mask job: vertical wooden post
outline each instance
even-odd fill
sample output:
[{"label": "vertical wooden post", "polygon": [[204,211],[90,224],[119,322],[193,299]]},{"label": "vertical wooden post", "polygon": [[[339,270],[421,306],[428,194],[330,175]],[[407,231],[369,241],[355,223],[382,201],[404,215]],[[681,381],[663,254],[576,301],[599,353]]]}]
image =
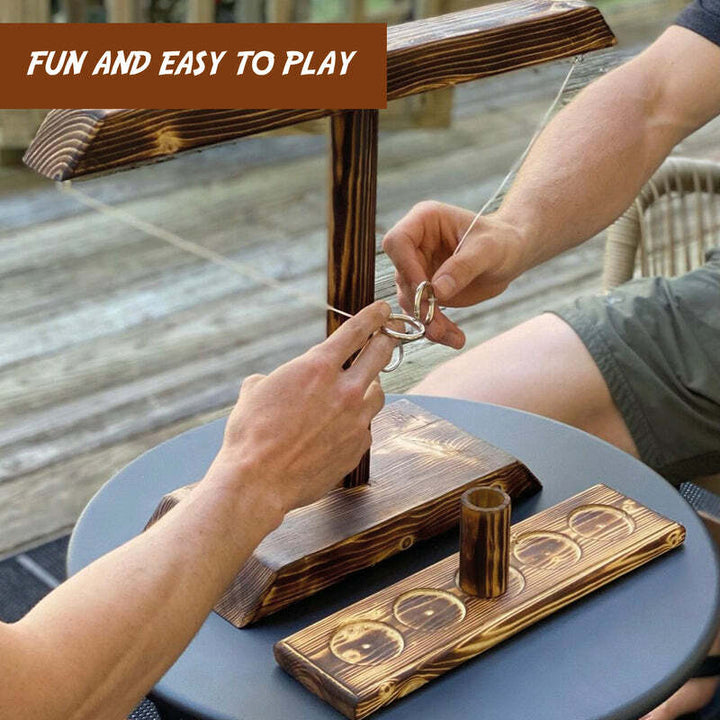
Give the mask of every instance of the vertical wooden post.
[{"label": "vertical wooden post", "polygon": [[120,23],[142,22],[142,0],[106,0],[107,18],[107,22]]},{"label": "vertical wooden post", "polygon": [[[378,110],[358,110],[344,112],[331,117],[331,185],[329,209],[328,274],[328,303],[353,315],[374,300],[375,264],[375,231],[378,135]],[[344,486],[349,487],[367,483],[369,478],[369,452],[354,471],[344,479]],[[327,333],[331,333],[346,319],[329,311],[327,319]]]},{"label": "vertical wooden post", "polygon": [[188,0],[187,7],[187,23],[213,23],[215,20],[215,0]]},{"label": "vertical wooden post", "polygon": [[461,497],[459,572],[459,583],[462,590],[470,595],[486,598],[498,597],[506,591],[509,568],[511,499],[506,493],[498,488],[476,486],[465,491]]},{"label": "vertical wooden post", "polygon": [[[23,150],[27,147],[41,122],[46,111],[32,110],[0,110],[0,165],[19,163]],[[0,23],[16,23],[49,22],[51,18],[51,0],[0,0]]]}]

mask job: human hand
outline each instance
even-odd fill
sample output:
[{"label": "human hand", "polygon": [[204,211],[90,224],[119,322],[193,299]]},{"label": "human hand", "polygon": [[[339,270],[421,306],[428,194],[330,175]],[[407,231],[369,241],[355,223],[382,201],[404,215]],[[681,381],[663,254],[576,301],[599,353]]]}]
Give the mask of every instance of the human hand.
[{"label": "human hand", "polygon": [[[338,484],[342,477],[354,468],[371,445],[370,422],[384,405],[384,395],[377,378],[381,369],[388,364],[397,341],[377,331],[389,320],[390,308],[386,303],[376,302],[342,324],[328,339],[266,376],[252,375],[244,380],[237,403],[228,420],[223,445],[215,463],[223,466],[227,478],[229,467],[247,471],[249,463],[256,472],[245,473],[246,477],[262,477],[270,500],[283,513],[318,499]],[[345,362],[362,349],[350,368],[343,370]]]},{"label": "human hand", "polygon": [[[387,233],[383,242],[384,249],[396,267],[396,280],[399,301],[404,310],[413,313],[415,289],[420,282],[430,279],[439,304],[456,307],[472,305],[501,293],[521,271],[522,239],[518,230],[495,216],[480,217],[456,254],[452,254],[476,215],[463,208],[432,201],[427,201],[418,204]],[[431,340],[459,349],[465,344],[465,336],[459,327],[442,313],[437,310],[434,321],[427,327],[426,336]]]}]

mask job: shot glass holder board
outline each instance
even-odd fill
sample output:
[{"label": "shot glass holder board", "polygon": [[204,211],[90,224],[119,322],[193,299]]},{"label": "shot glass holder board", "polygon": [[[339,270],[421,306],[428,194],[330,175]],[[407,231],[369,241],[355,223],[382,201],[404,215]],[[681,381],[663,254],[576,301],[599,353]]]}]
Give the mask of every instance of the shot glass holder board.
[{"label": "shot glass holder board", "polygon": [[457,553],[276,643],[274,650],[277,662],[303,685],[352,720],[362,719],[589,593],[680,545],[685,538],[685,528],[606,486],[597,485],[512,527],[509,584],[504,595],[490,600],[466,595],[457,584],[458,558]]},{"label": "shot glass holder board", "polygon": [[[281,525],[259,545],[214,609],[232,624],[242,627],[333,584],[350,573],[371,566],[428,538],[450,529],[458,523],[461,495],[469,487],[477,484],[499,487],[516,500],[538,491],[542,486],[527,467],[514,457],[406,400],[400,400],[385,407],[373,421],[370,483],[352,488],[338,488],[319,501],[289,513]],[[191,485],[164,496],[149,525],[170,510],[192,490]]]}]

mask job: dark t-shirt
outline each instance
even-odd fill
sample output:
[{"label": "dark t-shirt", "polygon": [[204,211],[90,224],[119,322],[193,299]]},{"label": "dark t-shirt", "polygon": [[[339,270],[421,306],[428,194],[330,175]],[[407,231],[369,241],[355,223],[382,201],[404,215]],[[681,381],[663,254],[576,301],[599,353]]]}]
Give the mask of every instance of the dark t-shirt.
[{"label": "dark t-shirt", "polygon": [[720,0],[696,0],[685,8],[676,20],[676,24],[691,30],[706,38],[715,44],[720,45]]}]

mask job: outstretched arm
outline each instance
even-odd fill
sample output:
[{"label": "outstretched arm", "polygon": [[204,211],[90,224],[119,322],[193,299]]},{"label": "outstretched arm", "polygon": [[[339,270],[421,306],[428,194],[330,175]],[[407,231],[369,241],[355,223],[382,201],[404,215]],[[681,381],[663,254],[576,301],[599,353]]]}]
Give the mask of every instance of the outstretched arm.
[{"label": "outstretched arm", "polygon": [[[513,279],[531,267],[593,236],[617,218],[628,206],[642,186],[678,142],[720,112],[720,47],[694,32],[674,25],[641,55],[590,85],[547,126],[529,155],[498,212],[479,220],[456,255],[452,254],[475,213],[434,202],[419,204],[386,235],[384,247],[396,266],[400,300],[404,307],[411,308],[414,289],[421,280],[430,279],[441,303],[452,306],[470,305],[502,292]],[[461,330],[444,316],[439,315],[427,333],[431,339],[459,348],[465,342]]]},{"label": "outstretched arm", "polygon": [[[256,545],[282,521],[285,512],[321,497],[355,466],[370,444],[369,424],[385,401],[376,376],[387,363],[395,342],[377,331],[387,320],[390,310],[385,303],[373,304],[345,323],[323,343],[267,376],[253,376],[244,381],[239,399],[229,419],[222,448],[204,478],[190,495],[145,533],[84,569],[50,594],[17,624],[0,626],[0,718],[23,716],[39,720],[121,720],[179,656]],[[342,364],[364,345],[353,365],[345,371]]]}]

